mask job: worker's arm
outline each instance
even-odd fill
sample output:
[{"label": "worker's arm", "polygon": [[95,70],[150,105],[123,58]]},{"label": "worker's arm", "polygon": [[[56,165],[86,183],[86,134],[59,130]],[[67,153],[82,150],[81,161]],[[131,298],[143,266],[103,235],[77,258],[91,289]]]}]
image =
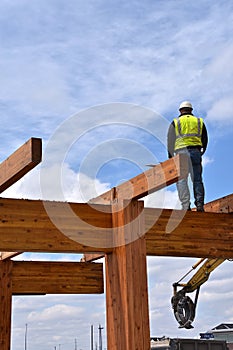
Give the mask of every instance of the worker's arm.
[{"label": "worker's arm", "polygon": [[204,154],[206,150],[208,142],[208,135],[206,127],[204,123],[203,122],[202,137],[202,141],[203,149],[202,154]]},{"label": "worker's arm", "polygon": [[169,127],[167,135],[167,144],[168,158],[170,158],[174,156],[174,149],[176,137],[175,132],[175,127],[174,122],[172,122]]}]

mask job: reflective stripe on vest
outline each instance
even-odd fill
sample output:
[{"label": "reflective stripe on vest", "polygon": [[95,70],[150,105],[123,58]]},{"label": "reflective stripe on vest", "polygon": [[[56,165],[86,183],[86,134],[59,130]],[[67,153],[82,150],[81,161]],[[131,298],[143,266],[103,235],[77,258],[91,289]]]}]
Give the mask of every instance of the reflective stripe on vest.
[{"label": "reflective stripe on vest", "polygon": [[176,138],[175,145],[175,150],[189,146],[202,146],[202,142],[201,140],[203,125],[203,120],[202,118],[198,118],[192,115],[183,115],[179,117],[174,119],[175,129]]}]

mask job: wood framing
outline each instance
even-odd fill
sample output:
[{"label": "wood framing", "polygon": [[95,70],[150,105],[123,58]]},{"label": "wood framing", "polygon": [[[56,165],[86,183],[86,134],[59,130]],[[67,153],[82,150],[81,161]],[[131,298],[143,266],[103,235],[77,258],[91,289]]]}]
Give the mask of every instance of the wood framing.
[{"label": "wood framing", "polygon": [[147,255],[167,256],[196,257],[233,258],[233,217],[231,214],[217,213],[204,213],[188,211],[186,213],[181,210],[159,209],[145,208],[146,239]]},{"label": "wood framing", "polygon": [[39,138],[31,138],[23,145],[4,161],[0,165],[0,192],[4,191],[13,184],[23,177],[27,173],[37,165],[41,162],[42,154],[42,140]]},{"label": "wood framing", "polygon": [[94,254],[86,253],[88,254],[84,254],[81,260],[82,261],[88,262],[92,262],[105,257],[105,254],[103,253],[92,253]]},{"label": "wood framing", "polygon": [[233,211],[233,194],[230,194],[230,195],[222,197],[222,198],[212,201],[206,204],[205,205],[204,207],[206,212],[215,212],[228,213],[232,213]]},{"label": "wood framing", "polygon": [[[108,349],[115,350],[130,350],[135,349],[146,350],[150,350],[149,314],[148,307],[147,277],[146,266],[146,248],[144,236],[141,236],[144,228],[143,215],[140,215],[139,219],[132,223],[131,220],[137,218],[138,215],[142,213],[143,206],[143,202],[132,201],[124,210],[113,213],[113,225],[116,229],[115,239],[131,243],[114,248],[112,253],[106,255],[106,296],[107,318]],[[140,237],[136,241],[134,237]]]},{"label": "wood framing", "polygon": [[[39,294],[81,294],[103,293],[103,267],[101,263],[96,264],[84,262],[14,261],[9,259],[21,252],[87,253],[90,260],[105,256],[106,272],[106,297],[108,348],[112,350],[150,350],[149,316],[146,262],[146,255],[194,257],[233,258],[233,219],[232,215],[233,205],[233,194],[205,205],[205,212],[186,212],[179,210],[144,208],[142,202],[137,200],[175,182],[188,175],[188,163],[186,155],[178,155],[173,158],[154,166],[150,169],[103,194],[86,204],[0,198],[0,333],[0,350],[10,350],[11,308],[12,295]],[[32,138],[0,165],[0,193],[18,180],[41,161],[41,139]]]},{"label": "wood framing", "polygon": [[[97,197],[90,200],[90,203],[103,203],[112,204],[116,200],[129,200],[142,198],[146,195],[152,193],[161,189],[164,187],[176,182],[180,179],[186,177],[188,173],[188,162],[187,155],[181,154],[154,166],[150,169],[114,188],[104,193]],[[100,258],[104,256],[103,254],[85,254],[83,258],[84,261],[93,261]]]},{"label": "wood framing", "polygon": [[[40,163],[42,159],[42,140],[39,138],[31,138],[23,145],[4,161],[0,165],[0,193],[4,191],[24,176],[28,172]],[[18,252],[9,252],[1,253],[0,251],[0,260],[8,259],[13,257],[19,254]]]},{"label": "wood framing", "polygon": [[0,261],[3,260],[9,259],[14,257],[22,253],[16,252],[0,252]]},{"label": "wood framing", "polygon": [[12,271],[12,293],[15,294],[99,294],[104,292],[103,279],[103,264],[99,263],[62,262],[42,261],[14,261]]},{"label": "wood framing", "polygon": [[11,341],[11,319],[12,297],[12,281],[11,277],[12,269],[12,261],[9,260],[5,261],[0,261],[0,350],[9,350]]},{"label": "wood framing", "polygon": [[[101,251],[109,251],[112,239],[111,232],[111,214],[105,212],[100,204],[94,208],[87,204],[80,204],[57,202],[45,202],[38,200],[24,200],[0,198],[0,205],[1,209],[0,214],[0,251],[32,252],[36,251],[41,252],[69,252],[80,253],[88,251],[92,252]],[[44,205],[51,206],[53,218],[58,226],[55,226],[45,209]]]},{"label": "wood framing", "polygon": [[[199,255],[200,257],[204,257],[210,253],[215,257],[215,254],[220,254],[220,258],[222,253],[209,245],[209,239],[203,246],[203,224],[209,226],[209,231],[213,232],[212,227],[213,217],[205,214],[210,212],[215,213],[233,213],[233,194],[228,195],[205,204],[205,211],[204,215],[197,214],[198,218],[197,233],[193,231],[194,227],[193,222],[197,219],[196,212],[193,217],[188,211],[183,219],[182,217],[183,222],[176,226],[184,212],[180,211],[163,209],[145,208],[146,223],[148,232],[147,237],[147,255],[162,255],[183,256],[184,252],[189,252],[188,243],[181,234],[179,230],[186,232],[190,236],[188,239],[190,243],[194,240],[195,248],[193,249],[198,249]],[[178,234],[182,239],[181,243],[174,242],[173,237],[166,234],[165,229],[168,223],[177,230]],[[226,233],[220,233],[220,229],[215,227],[215,230],[219,230],[219,235],[213,237],[214,242],[211,237],[211,241],[215,245],[219,236],[220,242],[228,246],[231,236]],[[104,254],[97,253],[93,254],[84,254],[83,261],[91,262],[104,257]],[[223,217],[214,215],[214,221],[219,217],[224,228],[224,221],[228,222],[231,217]],[[230,258],[231,252],[230,253],[231,248],[229,246],[229,251],[224,253],[225,258]],[[154,246],[152,236],[153,234],[158,236],[157,244],[154,240]],[[222,239],[222,234],[226,239],[223,243]],[[160,219],[153,224],[153,222],[156,218]],[[201,240],[198,239],[201,233]],[[226,226],[230,228],[230,223]],[[164,238],[160,238],[162,233]],[[200,243],[198,248],[197,247],[198,242]],[[201,222],[199,221],[201,217]],[[160,241],[158,245],[158,240]]]},{"label": "wood framing", "polygon": [[154,166],[150,169],[127,181],[97,197],[90,200],[90,203],[105,203],[109,204],[116,199],[120,200],[139,199],[149,194],[159,190],[178,181],[180,179],[187,176],[188,172],[188,159],[185,154],[181,154],[174,157],[159,164]]},{"label": "wood framing", "polygon": [[[86,253],[91,252],[106,253],[112,251],[114,235],[112,229],[111,214],[106,212],[100,204],[93,208],[87,204],[77,204],[71,203],[72,212],[67,212],[64,206],[68,203],[51,202],[61,226],[57,227],[52,223],[43,205],[43,201],[8,199],[0,198],[1,209],[0,216],[0,250],[8,252],[13,249],[19,252],[33,251],[44,252]],[[209,256],[210,257],[233,258],[233,218],[231,214],[215,213],[184,212],[179,210],[144,208],[145,219],[146,245],[148,255],[178,256],[201,257]],[[76,217],[73,217],[73,212],[80,220],[77,225]],[[65,234],[59,230],[64,229]],[[79,239],[84,240],[79,243]],[[81,243],[89,242],[90,244]]]}]

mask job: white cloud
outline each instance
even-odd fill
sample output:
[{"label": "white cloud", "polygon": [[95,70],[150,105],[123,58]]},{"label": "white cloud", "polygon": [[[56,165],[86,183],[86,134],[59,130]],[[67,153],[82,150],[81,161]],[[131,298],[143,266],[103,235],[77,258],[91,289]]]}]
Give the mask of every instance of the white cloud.
[{"label": "white cloud", "polygon": [[[24,0],[17,2],[2,0],[0,4],[1,48],[0,62],[1,78],[1,158],[6,157],[32,135],[45,139],[54,134],[54,129],[68,116],[80,109],[103,103],[122,101],[150,107],[166,115],[170,121],[178,112],[177,107],[180,101],[187,98],[193,102],[196,111],[207,118],[211,136],[215,131],[217,125],[222,129],[218,138],[209,138],[223,154],[231,148],[231,137],[227,142],[224,136],[226,132],[232,134],[231,126],[233,57],[232,32],[232,1],[196,1],[191,3],[183,1],[117,1],[70,1],[42,0],[38,2]],[[35,350],[47,347],[52,348],[62,340],[66,342],[73,341],[79,329],[80,347],[85,349],[83,344],[88,344],[90,322],[104,322],[105,314],[104,297],[92,296],[72,298],[58,296],[14,298],[14,317],[13,344],[15,350],[22,349],[25,323],[29,314],[36,318],[29,323],[30,344]],[[149,265],[150,282],[151,330],[152,335],[187,336],[187,332],[178,329],[171,310],[170,301],[172,285],[191,265],[191,260],[179,259],[156,258]],[[227,310],[232,310],[230,283],[231,269],[224,264],[225,268],[217,269],[201,292],[194,329],[189,335],[197,336],[200,331],[205,331],[223,320],[233,320]],[[85,139],[86,146],[74,152],[63,167],[62,186],[65,200],[85,201],[95,193],[105,192],[109,187],[109,181],[97,180],[87,172],[83,172],[78,179],[78,166],[77,155],[97,146],[93,141],[97,133]],[[39,167],[5,192],[3,196],[26,198],[41,198]],[[165,189],[145,199],[146,206],[174,208],[178,206],[176,190]],[[73,313],[72,308],[86,309],[78,322],[69,326],[55,321],[52,315],[59,314],[59,305],[63,305],[62,313],[66,316],[65,310]],[[152,132],[158,125],[152,114],[137,113],[130,116],[132,122],[138,122]],[[53,180],[59,170],[54,153],[53,168],[48,168],[46,183],[49,189],[48,195],[49,199],[58,199]],[[80,120],[80,129],[85,131],[103,120],[101,115],[97,113]],[[216,174],[219,166],[216,156],[208,152],[208,156],[203,158],[204,165],[212,162],[211,177]],[[228,182],[223,179],[219,182],[219,192],[224,187],[224,194],[232,187],[230,175]],[[58,141],[61,148],[66,146],[67,136],[73,130],[65,130]],[[146,162],[144,153],[137,150],[140,166]],[[221,169],[229,165],[229,157],[221,157]],[[40,258],[37,254],[29,254],[27,259]],[[140,135],[135,132],[135,141],[141,141]],[[214,198],[216,189],[212,188],[210,197]],[[119,175],[119,179],[132,176],[127,172],[127,176]],[[109,177],[115,178],[117,169]],[[97,144],[102,137],[100,129]],[[227,307],[223,300],[226,295]],[[79,180],[83,184],[80,191]]]},{"label": "white cloud", "polygon": [[178,197],[177,191],[172,191],[165,189],[163,189],[145,197],[145,205],[146,207],[163,208],[176,209],[180,209],[181,207]]},{"label": "white cloud", "polygon": [[202,159],[202,163],[204,167],[205,166],[214,162],[214,159],[207,156],[205,154]]},{"label": "white cloud", "polygon": [[233,95],[229,96],[226,96],[221,98],[221,97],[214,102],[211,108],[208,112],[207,117],[207,121],[217,125],[218,126],[222,126],[223,127],[227,125],[231,125],[233,122]]},{"label": "white cloud", "polygon": [[[35,169],[22,178],[22,179],[5,191],[2,196],[10,198],[40,199],[49,200],[61,200],[77,202],[86,202],[90,199],[100,194],[105,192],[109,189],[108,184],[102,183],[98,180],[92,179],[86,175],[77,173],[71,169],[67,163],[64,163],[62,169],[56,164],[49,168],[43,171],[43,184],[44,188],[41,192],[40,175],[40,168]],[[62,172],[62,178],[63,182],[58,192],[54,179],[56,177]]]},{"label": "white cloud", "polygon": [[45,309],[40,312],[38,311],[34,311],[28,314],[28,321],[38,321],[57,320],[62,318],[63,319],[68,319],[72,320],[73,318],[78,316],[81,313],[83,313],[84,309],[80,307],[71,306],[63,304],[59,304],[52,306]]}]

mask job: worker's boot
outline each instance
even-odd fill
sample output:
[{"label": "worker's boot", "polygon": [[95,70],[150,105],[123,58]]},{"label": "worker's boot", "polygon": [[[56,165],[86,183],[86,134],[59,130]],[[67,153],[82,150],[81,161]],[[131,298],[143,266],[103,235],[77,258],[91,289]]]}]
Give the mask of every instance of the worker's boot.
[{"label": "worker's boot", "polygon": [[204,206],[202,204],[198,204],[197,207],[197,211],[200,212],[204,212]]}]

